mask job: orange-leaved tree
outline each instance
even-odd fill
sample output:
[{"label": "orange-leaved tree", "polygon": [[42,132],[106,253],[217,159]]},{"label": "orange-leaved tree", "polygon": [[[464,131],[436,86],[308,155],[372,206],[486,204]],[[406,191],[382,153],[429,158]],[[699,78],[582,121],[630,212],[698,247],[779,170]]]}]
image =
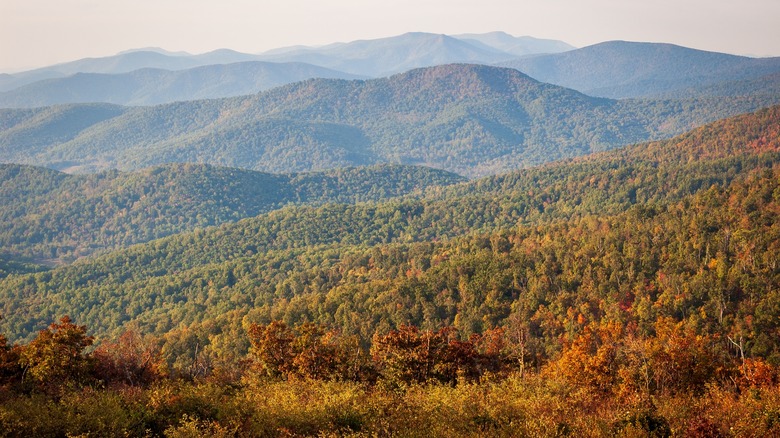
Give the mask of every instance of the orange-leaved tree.
[{"label": "orange-leaved tree", "polygon": [[504,365],[501,354],[503,347],[503,330],[497,329],[488,331],[482,335],[473,335],[469,340],[463,341],[458,338],[455,327],[444,327],[437,331],[420,331],[417,327],[404,325],[397,330],[393,330],[384,335],[375,335],[372,343],[371,354],[383,379],[389,384],[400,385],[415,383],[424,383],[432,381],[453,384],[462,379],[476,381],[485,371],[496,372],[502,369]]},{"label": "orange-leaved tree", "polygon": [[598,324],[593,323],[586,326],[580,334],[572,341],[565,345],[560,358],[549,366],[547,372],[560,376],[575,386],[581,387],[595,394],[608,395],[618,387],[621,362],[622,343],[624,332],[622,325],[618,323],[604,321]]},{"label": "orange-leaved tree", "polygon": [[247,331],[251,345],[250,351],[255,370],[265,377],[286,379],[293,378],[307,378],[325,380],[372,380],[373,372],[366,354],[356,336],[344,336],[336,331],[314,323],[306,323],[290,328],[284,322],[274,321],[267,325],[252,324]]},{"label": "orange-leaved tree", "polygon": [[36,338],[22,349],[20,353],[20,363],[24,369],[24,379],[31,381],[40,388],[49,391],[55,391],[68,384],[83,382],[89,374],[91,362],[90,358],[84,354],[84,349],[93,343],[93,337],[86,334],[86,326],[75,325],[68,316],[63,316],[58,323],[52,323],[48,328],[41,330]]},{"label": "orange-leaved tree", "polygon": [[161,377],[160,370],[162,359],[159,345],[152,339],[143,337],[136,332],[131,330],[123,333],[117,340],[103,343],[91,354],[95,361],[95,367],[94,372],[97,378],[107,383],[116,383],[134,386],[144,386]]}]

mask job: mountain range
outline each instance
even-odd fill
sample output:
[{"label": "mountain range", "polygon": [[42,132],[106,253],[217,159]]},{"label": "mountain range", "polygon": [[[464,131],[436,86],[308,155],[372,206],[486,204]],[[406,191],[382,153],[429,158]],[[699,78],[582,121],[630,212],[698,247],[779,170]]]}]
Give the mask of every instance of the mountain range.
[{"label": "mountain range", "polygon": [[315,79],[291,84],[251,96],[184,102],[147,107],[125,107],[102,104],[88,104],[0,110],[0,162],[32,164],[83,172],[111,168],[130,170],[171,162],[195,162],[273,172],[295,172],[380,163],[427,165],[472,177],[491,174],[677,134],[706,122],[777,103],[780,96],[698,99],[687,101],[619,101],[592,97],[562,87],[541,83],[513,69],[477,65],[455,64],[413,70],[387,78],[367,80],[339,80]]},{"label": "mountain range", "polygon": [[[416,68],[453,63],[467,63],[490,64],[514,58],[514,54],[487,43],[494,41],[488,38],[480,40],[471,35],[467,40],[445,35],[422,33],[408,33],[394,37],[333,44],[317,48],[297,48],[277,50],[264,54],[262,59],[279,62],[304,62],[354,74],[372,77],[382,77]],[[512,41],[519,45],[523,45],[529,52],[534,53],[552,48],[565,49],[570,47],[534,41],[524,44],[524,40],[505,35]]]},{"label": "mountain range", "polygon": [[[537,39],[530,37],[515,37],[499,32],[487,34],[473,34],[457,37],[417,32],[388,38],[340,43],[319,47],[300,46],[273,50],[262,54],[250,54],[224,49],[198,55],[168,52],[157,49],[144,49],[124,52],[117,55],[101,58],[89,58],[14,74],[0,74],[0,92],[6,92],[44,80],[50,80],[41,86],[66,88],[74,86],[68,78],[79,73],[98,73],[106,75],[118,75],[142,69],[154,69],[176,71],[221,64],[232,64],[253,61],[262,61],[280,63],[306,63],[321,67],[339,70],[343,77],[380,77],[414,68],[457,62],[489,63],[511,59],[518,54],[544,53],[572,49],[569,45],[559,41]],[[10,97],[0,94],[0,106],[36,106],[36,101],[25,102],[25,93],[39,94],[37,85],[18,92]],[[75,94],[70,102],[107,102],[108,100],[87,100],[95,94],[81,97]],[[249,94],[277,85],[272,82],[261,82],[262,87],[244,93]],[[310,78],[319,76],[312,66]],[[304,79],[294,76],[288,82]],[[251,76],[241,81],[252,82]],[[187,73],[180,73],[178,77],[186,77]],[[333,72],[324,77],[333,77]],[[247,67],[233,67],[238,70]],[[212,83],[205,88],[216,86]],[[132,83],[122,87],[132,87]],[[155,84],[145,84],[149,88]],[[125,104],[131,102],[115,102]]]},{"label": "mountain range", "polygon": [[91,73],[120,74],[146,68],[150,68],[170,70],[182,70],[207,65],[233,63],[258,60],[256,56],[226,49],[222,49],[198,55],[172,53],[155,49],[125,51],[113,56],[97,58],[88,58],[13,74],[6,74],[0,75],[0,91],[7,91],[41,80],[67,77],[79,73]]},{"label": "mountain range", "polygon": [[528,36],[515,37],[503,32],[489,32],[491,33],[475,34],[476,33],[454,35],[455,38],[473,44],[481,44],[486,48],[503,52],[516,56],[524,56],[541,53],[556,53],[563,52],[575,49],[576,48],[564,42],[558,40],[540,39]]},{"label": "mountain range", "polygon": [[[628,98],[672,98],[709,97],[716,95],[740,93],[744,95],[767,94],[765,90],[779,87],[780,58],[752,58],[691,49],[670,44],[612,41],[577,49],[561,41],[512,36],[501,32],[449,36],[417,32],[393,37],[332,44],[320,47],[299,46],[272,50],[261,54],[246,54],[224,49],[200,55],[167,52],[157,49],[142,49],[104,58],[86,59],[12,75],[0,75],[0,107],[35,107],[66,103],[104,102],[125,105],[145,105],[208,98],[228,97],[255,93],[285,84],[312,78],[378,78],[416,68],[453,63],[495,64],[517,69],[540,81],[574,89],[589,95],[619,99]],[[751,91],[738,83],[752,82]]]}]

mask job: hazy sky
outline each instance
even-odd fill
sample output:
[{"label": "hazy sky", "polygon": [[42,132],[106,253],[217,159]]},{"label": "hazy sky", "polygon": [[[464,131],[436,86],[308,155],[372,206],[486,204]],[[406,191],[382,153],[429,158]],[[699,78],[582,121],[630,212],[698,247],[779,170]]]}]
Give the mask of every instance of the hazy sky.
[{"label": "hazy sky", "polygon": [[501,30],[516,36],[528,35],[541,38],[559,39],[579,47],[614,39],[672,43],[700,49],[761,56],[780,56],[780,0],[436,0],[54,0],[0,0],[0,71],[19,70],[87,57],[108,56],[127,49],[146,47],[160,47],[168,50],[201,53],[219,48],[227,48],[252,53],[290,45],[315,45],[392,36],[411,31],[453,34],[478,33]]}]

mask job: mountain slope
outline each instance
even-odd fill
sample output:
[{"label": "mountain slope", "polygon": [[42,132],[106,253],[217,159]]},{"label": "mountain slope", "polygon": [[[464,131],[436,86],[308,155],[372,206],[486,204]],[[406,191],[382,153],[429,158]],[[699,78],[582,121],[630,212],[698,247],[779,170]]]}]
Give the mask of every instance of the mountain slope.
[{"label": "mountain slope", "polygon": [[408,166],[383,166],[337,170],[325,173],[275,175],[243,170],[190,164],[174,164],[130,173],[108,172],[85,176],[68,175],[45,168],[14,165],[0,165],[0,198],[14,201],[0,205],[0,255],[58,261],[68,260],[106,249],[121,247],[200,227],[215,225],[257,215],[290,204],[320,204],[324,202],[347,202],[376,201],[413,193],[420,194],[428,187],[451,184],[462,181],[461,177],[438,170]]},{"label": "mountain slope", "polygon": [[228,97],[252,94],[282,85],[312,78],[358,79],[356,76],[320,67],[299,63],[275,63],[251,61],[231,64],[218,64],[174,71],[154,69],[143,69],[121,74],[79,73],[67,77],[40,81],[0,94],[0,107],[12,108],[37,107],[68,103],[103,102],[124,105],[148,105],[188,100]]},{"label": "mountain slope", "polygon": [[612,41],[562,53],[527,57],[500,64],[516,68],[538,80],[574,89],[590,95],[614,98],[651,97],[693,87],[700,87],[725,82],[756,78],[780,71],[780,58],[751,58],[697,50],[668,44],[644,43]]},{"label": "mountain slope", "polygon": [[[104,334],[131,322],[146,330],[162,332],[208,318],[233,316],[259,319],[318,320],[369,336],[384,324],[454,324],[467,333],[503,321],[512,306],[527,322],[540,307],[552,304],[604,312],[599,302],[627,299],[627,305],[645,306],[629,297],[657,300],[664,312],[679,312],[679,301],[701,306],[701,294],[722,292],[733,297],[752,296],[760,302],[768,284],[777,285],[777,201],[780,154],[780,106],[753,114],[718,122],[672,140],[628,148],[456,186],[426,198],[370,204],[288,208],[205,231],[173,236],[40,274],[10,277],[0,282],[3,333],[20,340],[47,323],[50,315],[69,314]],[[732,277],[717,290],[702,285],[712,283],[716,265],[722,261],[741,268],[722,271],[734,275],[749,271],[756,281],[746,283]],[[501,257],[511,247],[521,248],[512,262]],[[685,283],[696,289],[670,297],[662,293],[682,289]]]},{"label": "mountain slope", "polygon": [[0,109],[0,127],[4,144],[11,147],[3,151],[11,154],[13,149],[20,147],[24,149],[24,154],[32,156],[46,151],[53,145],[64,143],[75,139],[84,130],[90,127],[112,119],[124,113],[126,109],[116,106],[105,104],[84,104],[82,105],[67,105],[39,108],[35,109],[11,110]]},{"label": "mountain slope", "polygon": [[485,175],[618,147],[635,142],[667,137],[715,119],[756,109],[776,102],[780,97],[679,101],[616,101],[594,98],[561,87],[540,83],[512,69],[456,64],[415,70],[384,79],[363,81],[313,80],[292,84],[252,96],[134,108],[110,107],[119,114],[88,126],[76,125],[61,138],[52,135],[47,114],[95,108],[91,106],[73,106],[31,110],[0,110],[0,161],[85,171],[111,167],[134,169],[170,162],[197,162],[275,172],[303,171],[387,162],[426,165],[469,176]]},{"label": "mountain slope", "polygon": [[702,96],[725,97],[756,96],[754,97],[780,95],[780,72],[775,72],[761,77],[719,82],[714,84],[708,85],[695,86],[690,88],[676,90],[673,92],[662,95],[662,97],[671,99],[694,98]]}]

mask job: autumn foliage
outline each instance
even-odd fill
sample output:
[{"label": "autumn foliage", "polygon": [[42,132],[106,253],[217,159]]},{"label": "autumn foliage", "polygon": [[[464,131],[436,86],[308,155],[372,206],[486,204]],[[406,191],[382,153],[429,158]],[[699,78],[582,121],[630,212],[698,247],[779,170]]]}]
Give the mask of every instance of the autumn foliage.
[{"label": "autumn foliage", "polygon": [[18,361],[25,371],[22,378],[47,391],[58,391],[65,385],[83,382],[89,376],[92,363],[91,359],[83,354],[86,347],[92,345],[94,338],[86,334],[86,326],[78,326],[67,316],[63,316],[58,323],[52,323],[47,329],[41,330],[36,338],[21,350]]},{"label": "autumn foliage", "polygon": [[516,355],[518,337],[498,328],[463,339],[455,328],[446,327],[433,331],[407,325],[374,336],[369,346],[326,326],[310,323],[291,326],[279,321],[249,325],[247,335],[250,345],[241,379],[229,381],[217,376],[187,380],[180,374],[166,374],[163,355],[156,341],[129,331],[89,352],[92,340],[84,327],[63,316],[26,345],[0,345],[3,390],[0,394],[0,436],[82,434],[117,435],[214,436],[349,435],[363,433],[414,436],[558,436],[562,435],[589,436],[722,436],[735,429],[734,436],[769,436],[780,430],[780,388],[777,384],[778,368],[761,359],[744,357],[717,336],[698,334],[694,329],[669,318],[659,318],[650,334],[641,335],[635,326],[611,322],[587,323],[569,340],[562,340],[561,355],[545,364],[540,373],[522,367]]},{"label": "autumn foliage", "polygon": [[279,320],[266,325],[252,324],[247,331],[251,345],[250,353],[254,371],[265,377],[279,379],[304,378],[330,380],[370,380],[372,376],[366,353],[360,346],[357,338],[353,336],[342,336],[337,332],[312,323],[304,323],[292,329]]},{"label": "autumn foliage", "polygon": [[[45,272],[9,275],[1,284],[7,316],[0,342],[0,436],[640,436],[747,437],[780,436],[780,173],[776,110],[759,114],[772,128],[748,129],[749,137],[716,135],[705,129],[676,140],[591,158],[465,185],[426,201],[410,199],[388,204],[288,209],[266,217],[177,237]],[[66,313],[85,319],[95,336],[67,316],[36,333],[52,316]],[[750,117],[734,123],[762,126]]]}]

